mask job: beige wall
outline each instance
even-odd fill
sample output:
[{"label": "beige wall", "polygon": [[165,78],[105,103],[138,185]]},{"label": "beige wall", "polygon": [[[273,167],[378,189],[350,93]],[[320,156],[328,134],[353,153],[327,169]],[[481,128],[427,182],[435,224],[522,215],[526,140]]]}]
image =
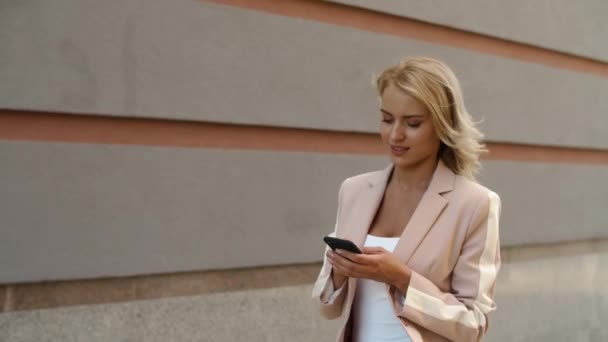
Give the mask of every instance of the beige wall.
[{"label": "beige wall", "polygon": [[440,0],[423,1],[407,0],[368,1],[364,0],[329,0],[332,2],[352,5],[465,30],[551,49],[603,61],[608,61],[608,45],[599,43],[608,35],[608,25],[601,14],[608,13],[608,4],[601,0],[572,1],[564,0],[545,0],[535,1],[517,0],[513,1],[489,0],[462,0],[458,1]]},{"label": "beige wall", "polygon": [[[350,175],[386,167],[388,157],[291,152],[224,150],[53,143],[1,142],[0,157],[5,163],[0,170],[0,184],[4,198],[0,213],[6,230],[0,240],[0,260],[4,260],[5,267],[0,268],[0,284],[47,279],[71,279],[271,265],[280,265],[318,261],[322,255],[323,244],[320,238],[333,230],[338,189],[341,181]],[[608,167],[569,164],[486,161],[481,181],[501,195],[503,203],[501,241],[504,246],[608,237],[603,211],[608,192],[602,185],[608,177]]]},{"label": "beige wall", "polygon": [[[403,56],[427,54],[445,60],[461,78],[468,108],[480,123],[492,150],[500,146],[504,151],[485,159],[480,181],[499,193],[503,201],[501,240],[506,255],[497,294],[500,308],[495,317],[490,340],[602,341],[608,330],[599,324],[608,311],[605,300],[607,227],[604,212],[608,204],[608,97],[608,51],[602,42],[608,26],[604,22],[608,9],[600,2],[453,2],[269,1],[265,0],[167,1],[114,1],[4,1],[0,6],[0,269],[0,341],[83,339],[100,340],[197,340],[201,333],[219,340],[321,340],[332,334],[335,327],[312,314],[308,305],[309,281],[289,282],[305,263],[318,263],[322,256],[321,237],[333,228],[338,185],[347,176],[384,167],[388,161],[373,144],[377,125],[377,103],[370,81],[373,75]],[[154,276],[170,290],[185,271],[203,272],[208,276],[190,279],[183,292],[167,290],[152,298],[141,297],[133,276]],[[117,286],[103,290],[83,285],[107,277],[117,277]],[[250,276],[269,264],[279,268],[271,276],[251,282]],[[212,279],[227,288],[209,293],[195,283]],[[97,306],[61,307],[103,302],[123,302]],[[76,300],[67,300],[69,292],[83,294]],[[65,280],[61,286],[44,283],[50,280]],[[171,293],[190,296],[170,300]],[[412,25],[420,20],[438,25]],[[26,304],[13,306],[17,298]]]},{"label": "beige wall", "polygon": [[138,117],[147,117],[348,131],[373,132],[377,128],[376,99],[371,83],[372,76],[388,65],[407,55],[432,55],[449,63],[461,78],[469,110],[482,124],[487,139],[494,141],[599,148],[608,148],[608,136],[605,125],[599,124],[608,110],[608,78],[458,48],[322,23],[308,21],[221,5],[195,1],[166,2],[124,1],[107,5],[102,2],[62,0],[53,4],[42,1],[28,2],[1,12],[0,45],[12,47],[0,51],[4,63],[0,67],[0,106],[7,108]]},{"label": "beige wall", "polygon": [[[312,285],[301,285],[232,292],[224,292],[195,296],[99,305],[81,306],[0,314],[0,340],[9,342],[85,340],[93,342],[142,340],[149,341],[289,341],[333,341],[337,331],[337,322],[322,320],[309,301]],[[605,284],[608,279],[608,246],[605,239],[602,243],[582,243],[549,247],[515,248],[503,251],[504,265],[499,275],[497,297],[498,309],[491,317],[488,341],[574,341],[596,342],[608,340],[608,331],[603,324],[608,312],[608,293]]]}]

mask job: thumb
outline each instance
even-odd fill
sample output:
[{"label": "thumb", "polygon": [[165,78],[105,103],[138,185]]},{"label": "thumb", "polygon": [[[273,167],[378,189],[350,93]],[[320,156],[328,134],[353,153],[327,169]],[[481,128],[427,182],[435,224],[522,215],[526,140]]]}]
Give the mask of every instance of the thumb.
[{"label": "thumb", "polygon": [[363,246],[362,251],[364,254],[381,254],[386,252],[386,250],[384,248],[380,247],[364,247]]}]

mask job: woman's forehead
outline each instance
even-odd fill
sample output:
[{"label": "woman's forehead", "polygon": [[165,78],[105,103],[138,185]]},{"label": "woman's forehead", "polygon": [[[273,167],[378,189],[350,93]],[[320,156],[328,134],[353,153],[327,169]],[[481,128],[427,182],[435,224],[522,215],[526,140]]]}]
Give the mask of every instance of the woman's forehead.
[{"label": "woman's forehead", "polygon": [[381,110],[387,114],[394,116],[426,116],[428,113],[426,106],[414,97],[403,90],[393,85],[389,85],[382,94],[381,99]]}]

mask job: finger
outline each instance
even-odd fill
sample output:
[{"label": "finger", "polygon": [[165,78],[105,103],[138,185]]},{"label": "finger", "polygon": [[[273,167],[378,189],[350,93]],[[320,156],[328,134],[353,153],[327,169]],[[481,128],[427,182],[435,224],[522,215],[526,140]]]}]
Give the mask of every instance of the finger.
[{"label": "finger", "polygon": [[362,252],[365,254],[380,254],[388,252],[383,248],[381,247],[363,247]]},{"label": "finger", "polygon": [[360,262],[359,258],[361,255],[357,253],[354,253],[349,251],[338,249],[336,249],[336,254],[348,259],[353,262],[358,263]]},{"label": "finger", "polygon": [[336,250],[336,254],[353,262],[360,265],[370,266],[376,263],[376,262],[374,258],[376,257],[369,254],[361,254],[344,251],[340,250],[340,251]]},{"label": "finger", "polygon": [[350,264],[347,263],[352,263],[351,261],[346,258],[341,256],[336,253],[332,253],[330,254],[329,254],[327,259],[330,265],[331,265],[335,268],[337,265],[343,269],[346,268],[350,267]]},{"label": "finger", "polygon": [[337,265],[335,265],[333,261],[330,261],[331,268],[333,273],[343,276],[348,277],[349,275],[345,273],[344,269],[341,267]]},{"label": "finger", "polygon": [[336,251],[331,251],[331,250],[326,253],[326,255],[328,260],[334,260],[339,258],[342,259],[347,259],[344,257],[337,253],[337,249]]},{"label": "finger", "polygon": [[346,258],[337,256],[332,259],[332,267],[340,273],[346,275],[350,277],[361,278],[371,278],[372,272],[370,271],[370,267],[363,265],[355,263]]},{"label": "finger", "polygon": [[357,264],[346,258],[337,254],[336,254],[332,257],[331,261],[333,266],[350,273],[351,271],[356,270]]},{"label": "finger", "polygon": [[339,264],[336,264],[332,265],[334,272],[335,272],[347,277],[358,278],[363,278],[363,276],[360,272],[356,270],[356,268],[347,267],[344,265]]},{"label": "finger", "polygon": [[329,253],[326,253],[327,260],[332,266],[335,262],[336,257],[337,258],[341,258],[340,256],[332,252],[327,252]]},{"label": "finger", "polygon": [[350,275],[346,267],[340,263],[336,261],[336,258],[332,257],[333,258],[329,258],[328,260],[332,268],[333,272],[345,276],[350,276]]}]

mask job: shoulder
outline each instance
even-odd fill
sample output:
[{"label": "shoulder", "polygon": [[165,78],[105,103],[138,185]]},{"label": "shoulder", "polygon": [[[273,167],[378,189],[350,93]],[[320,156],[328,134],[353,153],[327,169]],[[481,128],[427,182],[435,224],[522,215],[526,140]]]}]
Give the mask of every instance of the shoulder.
[{"label": "shoulder", "polygon": [[456,176],[455,178],[453,194],[454,202],[460,203],[475,216],[485,216],[493,212],[499,213],[501,205],[501,200],[498,194],[492,190],[477,182],[462,176]]},{"label": "shoulder", "polygon": [[465,177],[457,175],[454,182],[454,192],[460,197],[462,196],[476,202],[483,201],[489,201],[494,197],[499,198],[498,194],[481,184],[475,181],[470,180]]},{"label": "shoulder", "polygon": [[388,169],[378,170],[364,173],[349,177],[343,181],[340,187],[339,193],[339,197],[342,201],[357,198],[359,194],[360,194],[374,185],[386,180]]},{"label": "shoulder", "polygon": [[377,170],[375,171],[367,172],[350,177],[344,180],[341,185],[341,191],[350,191],[362,188],[367,188],[371,184],[373,184],[378,181],[382,179],[386,171],[384,170]]},{"label": "shoulder", "polygon": [[348,178],[343,181],[343,186],[347,186],[351,187],[361,185],[366,185],[371,183],[381,178],[384,172],[383,170],[378,170],[364,173],[353,176]]}]

